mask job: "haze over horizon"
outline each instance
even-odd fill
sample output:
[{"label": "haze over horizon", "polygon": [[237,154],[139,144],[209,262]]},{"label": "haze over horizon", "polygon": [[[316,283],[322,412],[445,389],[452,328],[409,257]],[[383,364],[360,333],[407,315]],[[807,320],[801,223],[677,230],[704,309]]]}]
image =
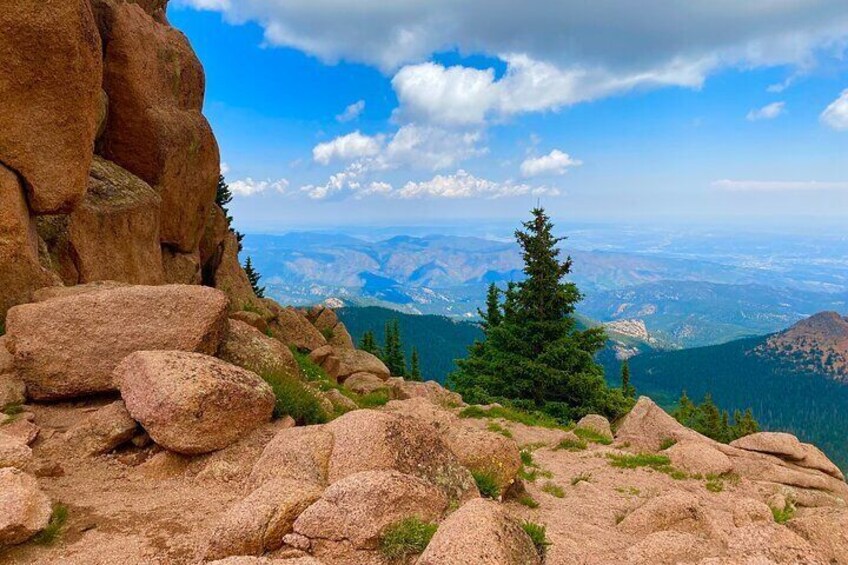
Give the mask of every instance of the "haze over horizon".
[{"label": "haze over horizon", "polygon": [[225,174],[235,195],[232,208],[239,230],[257,232],[312,226],[436,224],[453,221],[518,220],[539,198],[553,216],[570,222],[611,221],[737,225],[752,229],[798,226],[819,229],[848,219],[848,6],[838,0],[821,1],[811,8],[806,2],[691,3],[676,8],[655,1],[638,7],[620,0],[614,11],[566,1],[555,9],[543,2],[490,6],[481,14],[474,3],[408,2],[399,7],[371,1],[335,10],[329,0],[302,2],[182,0],[169,7],[168,17],[189,36],[207,70],[206,112],[220,141]]}]

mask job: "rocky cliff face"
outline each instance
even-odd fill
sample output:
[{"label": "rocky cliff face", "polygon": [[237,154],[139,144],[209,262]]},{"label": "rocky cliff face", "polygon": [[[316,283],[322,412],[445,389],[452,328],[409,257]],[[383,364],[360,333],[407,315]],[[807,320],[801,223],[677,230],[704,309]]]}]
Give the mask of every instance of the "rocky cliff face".
[{"label": "rocky cliff face", "polygon": [[42,2],[26,0],[6,6],[0,15],[0,54],[5,64],[0,79],[0,247],[0,322],[12,305],[28,302],[36,289],[49,285],[72,285],[107,279],[134,284],[205,283],[214,286],[218,279],[226,282],[228,292],[241,309],[244,302],[256,302],[241,272],[226,222],[213,201],[220,168],[217,142],[202,112],[205,82],[203,69],[185,36],[166,22],[164,0],[77,0]]}]

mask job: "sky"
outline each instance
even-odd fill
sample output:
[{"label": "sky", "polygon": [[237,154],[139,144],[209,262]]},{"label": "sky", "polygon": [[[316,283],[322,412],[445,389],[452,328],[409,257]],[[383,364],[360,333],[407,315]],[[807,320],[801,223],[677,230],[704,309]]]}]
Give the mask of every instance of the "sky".
[{"label": "sky", "polygon": [[539,202],[554,216],[571,220],[646,223],[724,222],[755,226],[791,224],[814,230],[848,221],[848,3],[844,0],[565,0],[395,0],[172,0],[167,13],[172,24],[187,34],[205,68],[207,80],[205,109],[221,148],[222,169],[235,195],[231,208],[239,230],[253,232],[350,225],[389,225],[521,219]]}]

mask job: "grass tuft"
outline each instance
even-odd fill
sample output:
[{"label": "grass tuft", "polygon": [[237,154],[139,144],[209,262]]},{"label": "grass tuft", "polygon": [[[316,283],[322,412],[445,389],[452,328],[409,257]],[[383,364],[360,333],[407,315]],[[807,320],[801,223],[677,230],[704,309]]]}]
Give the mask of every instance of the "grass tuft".
[{"label": "grass tuft", "polygon": [[534,509],[538,508],[540,505],[533,497],[528,494],[526,494],[517,499],[519,503],[529,508]]},{"label": "grass tuft", "polygon": [[329,418],[315,394],[311,389],[299,380],[283,371],[275,368],[263,370],[261,376],[271,387],[275,397],[274,417],[279,418],[287,415],[292,417],[298,425],[322,424],[327,422]]},{"label": "grass tuft", "polygon": [[661,441],[660,447],[660,451],[663,451],[673,446],[677,443],[677,440],[676,440],[672,438],[666,438]]},{"label": "grass tuft", "polygon": [[581,482],[591,482],[592,474],[587,472],[582,472],[571,479],[571,485],[574,486]]},{"label": "grass tuft", "polygon": [[580,439],[565,438],[554,448],[558,450],[563,450],[572,451],[572,452],[585,450],[587,446],[586,442]]},{"label": "grass tuft", "polygon": [[22,403],[14,403],[6,405],[3,409],[2,412],[8,416],[15,416],[23,413],[24,409]]},{"label": "grass tuft", "polygon": [[552,482],[546,482],[541,488],[542,491],[547,493],[557,498],[564,498],[565,494],[564,489],[558,485]]},{"label": "grass tuft", "polygon": [[497,499],[500,497],[500,489],[497,481],[495,477],[492,473],[485,471],[472,471],[472,475],[482,496],[486,498]]},{"label": "grass tuft", "polygon": [[704,487],[710,492],[717,493],[724,491],[724,483],[721,477],[708,477]]},{"label": "grass tuft", "polygon": [[778,508],[771,508],[773,517],[776,523],[781,524],[785,524],[795,516],[796,509],[794,504],[790,501],[787,501],[782,509]]},{"label": "grass tuft", "polygon": [[392,561],[404,560],[408,557],[422,553],[429,543],[436,531],[438,526],[433,523],[425,522],[416,517],[411,517],[400,521],[388,527],[382,534],[380,538],[380,550],[384,557]]},{"label": "grass tuft", "polygon": [[60,503],[53,504],[51,516],[47,526],[38,534],[34,538],[35,543],[42,545],[51,545],[59,537],[68,517],[68,507]]},{"label": "grass tuft", "polygon": [[579,437],[579,438],[588,442],[604,445],[610,445],[613,441],[612,439],[593,430],[585,428],[576,428],[572,432]]},{"label": "grass tuft", "polygon": [[326,371],[318,365],[310,358],[308,354],[300,351],[296,347],[291,347],[291,350],[300,369],[302,377],[306,380],[311,382],[320,381],[330,382],[330,378]]},{"label": "grass tuft", "polygon": [[372,408],[382,406],[388,403],[390,399],[389,392],[385,390],[378,390],[355,398],[355,400],[361,408]]},{"label": "grass tuft", "polygon": [[609,454],[608,456],[610,465],[617,468],[636,469],[636,468],[645,467],[655,468],[670,465],[670,458],[664,455],[659,455],[643,453],[641,454]]},{"label": "grass tuft", "polygon": [[506,428],[502,426],[496,422],[489,422],[487,425],[487,430],[491,432],[497,433],[503,435],[503,436],[511,439],[513,436],[512,432]]},{"label": "grass tuft", "polygon": [[550,544],[546,535],[546,526],[527,521],[522,521],[522,528],[532,541],[536,550],[540,557],[544,557],[547,548]]},{"label": "grass tuft", "polygon": [[523,448],[520,452],[520,456],[522,464],[526,466],[535,466],[533,455],[532,451]]},{"label": "grass tuft", "polygon": [[474,405],[463,409],[458,415],[463,418],[498,418],[531,426],[555,429],[569,430],[571,428],[563,425],[553,417],[539,412],[530,412],[508,407],[495,407],[487,409]]}]

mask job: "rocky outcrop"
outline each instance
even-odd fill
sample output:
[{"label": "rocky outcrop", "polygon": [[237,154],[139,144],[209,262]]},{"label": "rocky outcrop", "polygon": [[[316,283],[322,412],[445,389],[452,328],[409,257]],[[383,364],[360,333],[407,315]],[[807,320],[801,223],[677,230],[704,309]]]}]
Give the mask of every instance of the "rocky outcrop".
[{"label": "rocky outcrop", "polygon": [[442,432],[441,438],[464,466],[473,472],[484,474],[492,479],[497,487],[501,496],[512,486],[522,465],[518,446],[515,441],[500,434],[479,430],[459,423]]},{"label": "rocky outcrop", "polygon": [[467,565],[472,563],[478,565],[533,565],[542,562],[531,540],[518,523],[507,514],[497,503],[480,499],[468,502],[442,522],[426,549],[417,562],[418,565]]},{"label": "rocky outcrop", "polygon": [[652,451],[658,451],[663,444],[669,441],[679,441],[687,439],[698,441],[706,438],[685,427],[664,411],[648,397],[642,395],[631,410],[620,422],[615,434],[615,439],[620,443],[628,444],[634,448]]},{"label": "rocky outcrop", "polygon": [[733,469],[733,464],[729,457],[711,445],[690,440],[685,440],[670,447],[665,452],[674,467],[692,474],[705,475],[719,475],[730,473]]},{"label": "rocky outcrop", "polygon": [[177,350],[216,354],[225,331],[227,301],[223,294],[213,289],[189,286],[129,286],[74,295],[16,307],[9,311],[7,322],[7,347],[14,357],[15,370],[27,385],[29,397],[37,399],[50,399],[74,397],[92,393],[116,390],[112,375],[114,367],[130,353],[145,350]]},{"label": "rocky outcrop", "polygon": [[324,369],[331,378],[339,382],[343,382],[349,377],[358,373],[365,373],[370,374],[382,380],[390,378],[390,372],[384,363],[377,357],[365,351],[345,348],[337,348],[330,346],[325,346],[313,351],[310,358]]},{"label": "rocky outcrop", "polygon": [[46,495],[41,491],[35,478],[17,469],[0,469],[0,528],[0,547],[18,544],[27,540],[46,527],[51,515],[51,504]]},{"label": "rocky outcrop", "polygon": [[213,203],[219,171],[218,148],[210,127],[201,113],[205,82],[203,69],[184,35],[171,27],[156,21],[135,4],[108,0],[97,0],[98,21],[105,51],[103,85],[109,100],[109,112],[102,141],[103,155],[139,177],[155,188],[162,199],[161,241],[183,252],[194,252],[198,247],[208,213]]},{"label": "rocky outcrop", "polygon": [[310,323],[306,317],[294,308],[282,308],[271,302],[269,306],[275,317],[269,324],[270,329],[275,337],[283,342],[300,350],[309,351],[315,351],[327,345],[324,337],[316,327]]},{"label": "rocky outcrop", "polygon": [[746,436],[734,441],[730,445],[744,450],[773,455],[800,467],[818,470],[840,480],[844,480],[844,476],[840,469],[830,461],[821,450],[810,444],[801,443],[796,437],[788,433],[772,432],[761,432]]},{"label": "rocky outcrop", "polygon": [[271,388],[255,374],[235,366],[202,354],[171,351],[140,351],[127,356],[115,370],[115,379],[130,415],[142,425],[156,443],[174,452],[186,454],[200,454],[224,448],[271,418],[275,400]]},{"label": "rocky outcrop", "polygon": [[0,51],[3,55],[3,72],[0,78],[0,163],[18,173],[26,188],[29,207],[35,215],[70,211],[82,197],[86,189],[97,129],[103,66],[100,40],[88,0],[68,0],[61,2],[17,2],[5,6],[0,13]]},{"label": "rocky outcrop", "polygon": [[310,426],[286,429],[279,432],[267,445],[252,470],[249,482],[255,487],[276,479],[289,479],[309,482],[318,485],[326,485],[330,458],[333,448],[334,438],[332,433],[326,430],[324,426]]},{"label": "rocky outcrop", "polygon": [[349,390],[360,395],[364,395],[379,391],[388,391],[392,390],[384,380],[373,374],[364,372],[360,372],[352,374],[344,380],[344,387]]}]

